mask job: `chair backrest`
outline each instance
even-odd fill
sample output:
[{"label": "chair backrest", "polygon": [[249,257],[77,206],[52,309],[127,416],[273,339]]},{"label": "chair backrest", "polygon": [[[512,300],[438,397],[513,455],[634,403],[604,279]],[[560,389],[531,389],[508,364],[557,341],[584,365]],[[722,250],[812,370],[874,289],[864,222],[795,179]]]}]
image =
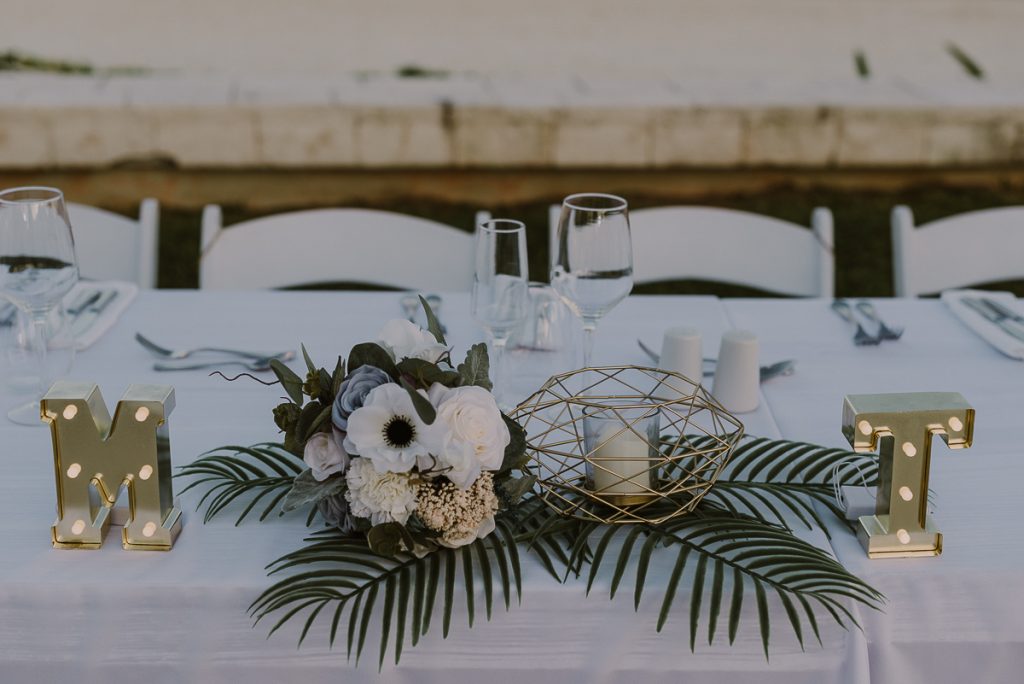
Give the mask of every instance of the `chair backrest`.
[{"label": "chair backrest", "polygon": [[247,221],[223,228],[220,206],[210,204],[203,211],[200,264],[200,288],[205,289],[261,289],[344,282],[417,290],[466,290],[470,285],[473,267],[473,234],[434,221],[392,212],[362,209],[324,209],[290,212]]},{"label": "chair backrest", "polygon": [[[784,295],[832,298],[834,290],[833,219],[828,208],[816,208],[812,214],[811,229],[774,218],[736,210],[691,206],[671,206],[630,211],[630,218],[634,259],[634,283],[645,283],[669,280],[695,279],[749,286]],[[556,233],[560,207],[550,207],[549,222],[552,256],[557,242]]]},{"label": "chair backrest", "polygon": [[156,199],[146,199],[141,204],[137,221],[112,212],[82,204],[68,203],[68,212],[72,227],[80,273],[83,278],[102,280],[122,280],[136,283],[142,288],[153,288],[157,285],[159,226],[159,205]]},{"label": "chair backrest", "polygon": [[929,223],[915,228],[913,214],[907,206],[896,206],[891,215],[894,286],[895,296],[910,297],[939,292],[944,289],[1014,279],[1024,277],[1024,207],[1012,207],[968,212]]}]

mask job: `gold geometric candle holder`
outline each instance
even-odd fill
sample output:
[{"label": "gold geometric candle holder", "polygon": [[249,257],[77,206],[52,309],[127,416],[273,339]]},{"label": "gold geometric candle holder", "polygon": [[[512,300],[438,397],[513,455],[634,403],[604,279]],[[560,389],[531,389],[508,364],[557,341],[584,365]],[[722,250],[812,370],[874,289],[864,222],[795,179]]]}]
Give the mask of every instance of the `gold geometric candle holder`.
[{"label": "gold geometric candle holder", "polygon": [[127,488],[128,510],[122,533],[122,546],[128,550],[170,550],[181,528],[181,512],[174,504],[167,418],[175,406],[172,386],[131,385],[118,403],[112,420],[96,384],[59,381],[52,386],[41,402],[41,419],[50,425],[53,443],[58,516],[51,530],[53,547],[64,549],[99,549],[111,524],[113,510],[122,486]]},{"label": "gold geometric candle holder", "polygon": [[582,369],[553,376],[510,416],[525,428],[531,470],[537,475],[543,501],[565,516],[606,524],[659,523],[691,512],[713,485],[742,435],[743,425],[716,402],[701,385],[675,373],[642,366],[617,366]]}]

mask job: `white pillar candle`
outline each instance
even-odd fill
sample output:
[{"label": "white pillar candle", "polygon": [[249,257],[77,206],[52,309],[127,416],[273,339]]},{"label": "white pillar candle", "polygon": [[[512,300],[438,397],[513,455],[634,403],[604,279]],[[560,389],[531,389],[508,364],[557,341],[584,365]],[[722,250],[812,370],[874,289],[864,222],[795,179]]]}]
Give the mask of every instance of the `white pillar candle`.
[{"label": "white pillar candle", "polygon": [[[641,502],[651,496],[651,448],[646,441],[619,421],[602,421],[597,445],[591,454],[593,488],[596,493],[620,504]],[[642,429],[645,422],[641,421],[637,428]]]}]

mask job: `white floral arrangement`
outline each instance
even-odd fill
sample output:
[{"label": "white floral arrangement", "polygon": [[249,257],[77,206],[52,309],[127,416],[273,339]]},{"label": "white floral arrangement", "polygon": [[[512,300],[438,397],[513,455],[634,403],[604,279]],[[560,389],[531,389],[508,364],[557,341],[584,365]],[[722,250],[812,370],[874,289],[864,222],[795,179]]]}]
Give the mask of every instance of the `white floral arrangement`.
[{"label": "white floral arrangement", "polygon": [[346,360],[339,359],[333,373],[314,366],[306,354],[308,372],[304,381],[281,364],[273,367],[290,400],[274,409],[275,421],[284,434],[284,447],[302,458],[308,468],[297,476],[282,504],[285,511],[313,503],[326,524],[352,535],[365,535],[372,550],[387,556],[406,551],[420,556],[438,547],[459,548],[495,531],[495,514],[514,505],[533,484],[533,477],[525,473],[525,443],[521,427],[502,413],[490,391],[486,345],[474,345],[458,368],[452,366],[450,350],[431,313],[430,332],[402,318],[389,321],[372,342],[354,346]]},{"label": "white floral arrangement", "polygon": [[[523,427],[501,412],[490,392],[486,346],[474,345],[456,368],[436,318],[424,301],[428,331],[402,319],[387,323],[374,341],[357,345],[329,371],[315,366],[303,349],[308,371],[304,379],[277,361],[271,368],[288,399],[273,410],[284,441],[216,448],[181,468],[193,480],[180,494],[198,487],[206,490],[199,501],[207,522],[235,503],[241,508],[236,524],[258,511],[261,522],[274,512],[306,508],[308,525],[319,516],[326,525],[266,567],[275,580],[248,608],[256,624],[277,613],[271,634],[291,619],[302,623],[300,646],[318,619],[330,626],[318,633],[332,646],[339,641],[358,663],[372,625],[379,626],[378,668],[391,650],[395,663],[437,623],[447,638],[457,599],[473,627],[480,586],[486,620],[496,604],[511,609],[523,590],[520,551],[536,558],[556,582],[586,581],[587,593],[603,569],[615,566],[610,596],[614,598],[625,569],[636,566],[633,605],[639,605],[646,584],[657,582],[662,600],[657,629],[674,613],[675,596],[690,593],[689,612],[691,651],[706,628],[708,642],[727,628],[730,644],[744,613],[756,614],[766,659],[769,652],[769,595],[776,594],[801,645],[806,627],[817,637],[821,611],[845,627],[857,623],[847,607],[850,600],[878,609],[884,597],[823,551],[794,533],[784,510],[811,529],[827,530],[823,511],[845,520],[830,494],[848,473],[878,473],[874,456],[795,442],[755,438],[738,446],[717,484],[689,515],[644,525],[618,525],[567,517],[535,490]],[[655,552],[675,556],[674,570],[665,584],[646,575]],[[833,464],[853,460],[861,467],[840,472]],[[743,610],[744,596],[757,603],[757,611]],[[698,625],[705,605],[709,606],[707,624]]]}]

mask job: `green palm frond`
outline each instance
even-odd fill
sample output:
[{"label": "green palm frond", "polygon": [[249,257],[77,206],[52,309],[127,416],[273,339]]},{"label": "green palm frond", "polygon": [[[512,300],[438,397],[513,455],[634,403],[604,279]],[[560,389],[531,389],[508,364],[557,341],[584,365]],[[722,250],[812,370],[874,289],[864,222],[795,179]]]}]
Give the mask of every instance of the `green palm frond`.
[{"label": "green palm frond", "polygon": [[485,618],[490,619],[496,593],[509,610],[514,589],[517,601],[521,595],[522,581],[517,547],[509,523],[498,518],[495,533],[457,549],[441,548],[421,558],[408,554],[389,557],[372,552],[365,539],[345,536],[335,530],[325,530],[308,537],[306,546],[275,561],[269,567],[270,575],[285,575],[251,604],[250,613],[258,623],[272,614],[280,615],[270,630],[271,635],[295,616],[304,615],[305,620],[299,640],[300,646],[320,614],[331,615],[329,643],[332,647],[339,638],[339,628],[347,612],[347,654],[358,662],[368,639],[371,621],[377,614],[381,623],[378,647],[378,667],[382,667],[390,647],[397,665],[407,642],[413,647],[428,631],[436,602],[440,599],[442,615],[442,633],[446,638],[450,630],[458,580],[462,580],[468,623],[472,627],[476,614],[476,586],[482,586]]},{"label": "green palm frond", "polygon": [[[728,598],[727,623],[729,643],[736,639],[744,598],[756,600],[761,636],[766,659],[769,653],[770,619],[767,595],[775,593],[782,605],[796,638],[803,646],[805,626],[821,643],[815,609],[824,611],[843,627],[858,623],[846,604],[849,599],[879,609],[883,595],[849,572],[828,553],[799,538],[783,527],[704,502],[691,514],[656,525],[615,526],[575,521],[575,541],[563,550],[569,557],[566,570],[580,574],[586,569],[588,595],[601,572],[610,572],[610,598],[614,598],[623,586],[628,569],[634,566],[633,605],[638,609],[645,589],[653,584],[647,572],[656,549],[663,548],[675,554],[674,566],[666,583],[656,628],[659,632],[669,619],[677,595],[689,586],[689,622],[691,651],[696,647],[703,607],[707,606],[707,638],[710,645],[719,631],[720,621]],[[543,523],[538,524],[538,536],[545,536]],[[547,535],[557,542],[564,534]],[[618,553],[609,551],[618,544]]]},{"label": "green palm frond", "polygon": [[208,522],[232,503],[248,494],[247,503],[236,520],[237,526],[262,502],[264,506],[259,516],[261,522],[279,507],[292,485],[296,476],[306,468],[302,460],[278,443],[261,443],[250,447],[227,446],[205,453],[191,463],[181,467],[177,477],[195,477],[180,493],[184,493],[194,488],[206,488],[197,505],[197,510],[207,505],[203,522]]},{"label": "green palm frond", "polygon": [[[830,537],[828,528],[820,513],[822,508],[830,511],[840,520],[845,520],[844,512],[834,499],[834,485],[860,484],[863,478],[870,487],[877,484],[878,464],[876,455],[800,442],[762,438],[747,438],[738,445],[723,469],[714,487],[707,493],[706,500],[737,514],[748,514],[788,527],[794,518],[809,529],[820,528]],[[712,440],[707,436],[694,436],[688,443],[699,450],[702,442]]]}]

